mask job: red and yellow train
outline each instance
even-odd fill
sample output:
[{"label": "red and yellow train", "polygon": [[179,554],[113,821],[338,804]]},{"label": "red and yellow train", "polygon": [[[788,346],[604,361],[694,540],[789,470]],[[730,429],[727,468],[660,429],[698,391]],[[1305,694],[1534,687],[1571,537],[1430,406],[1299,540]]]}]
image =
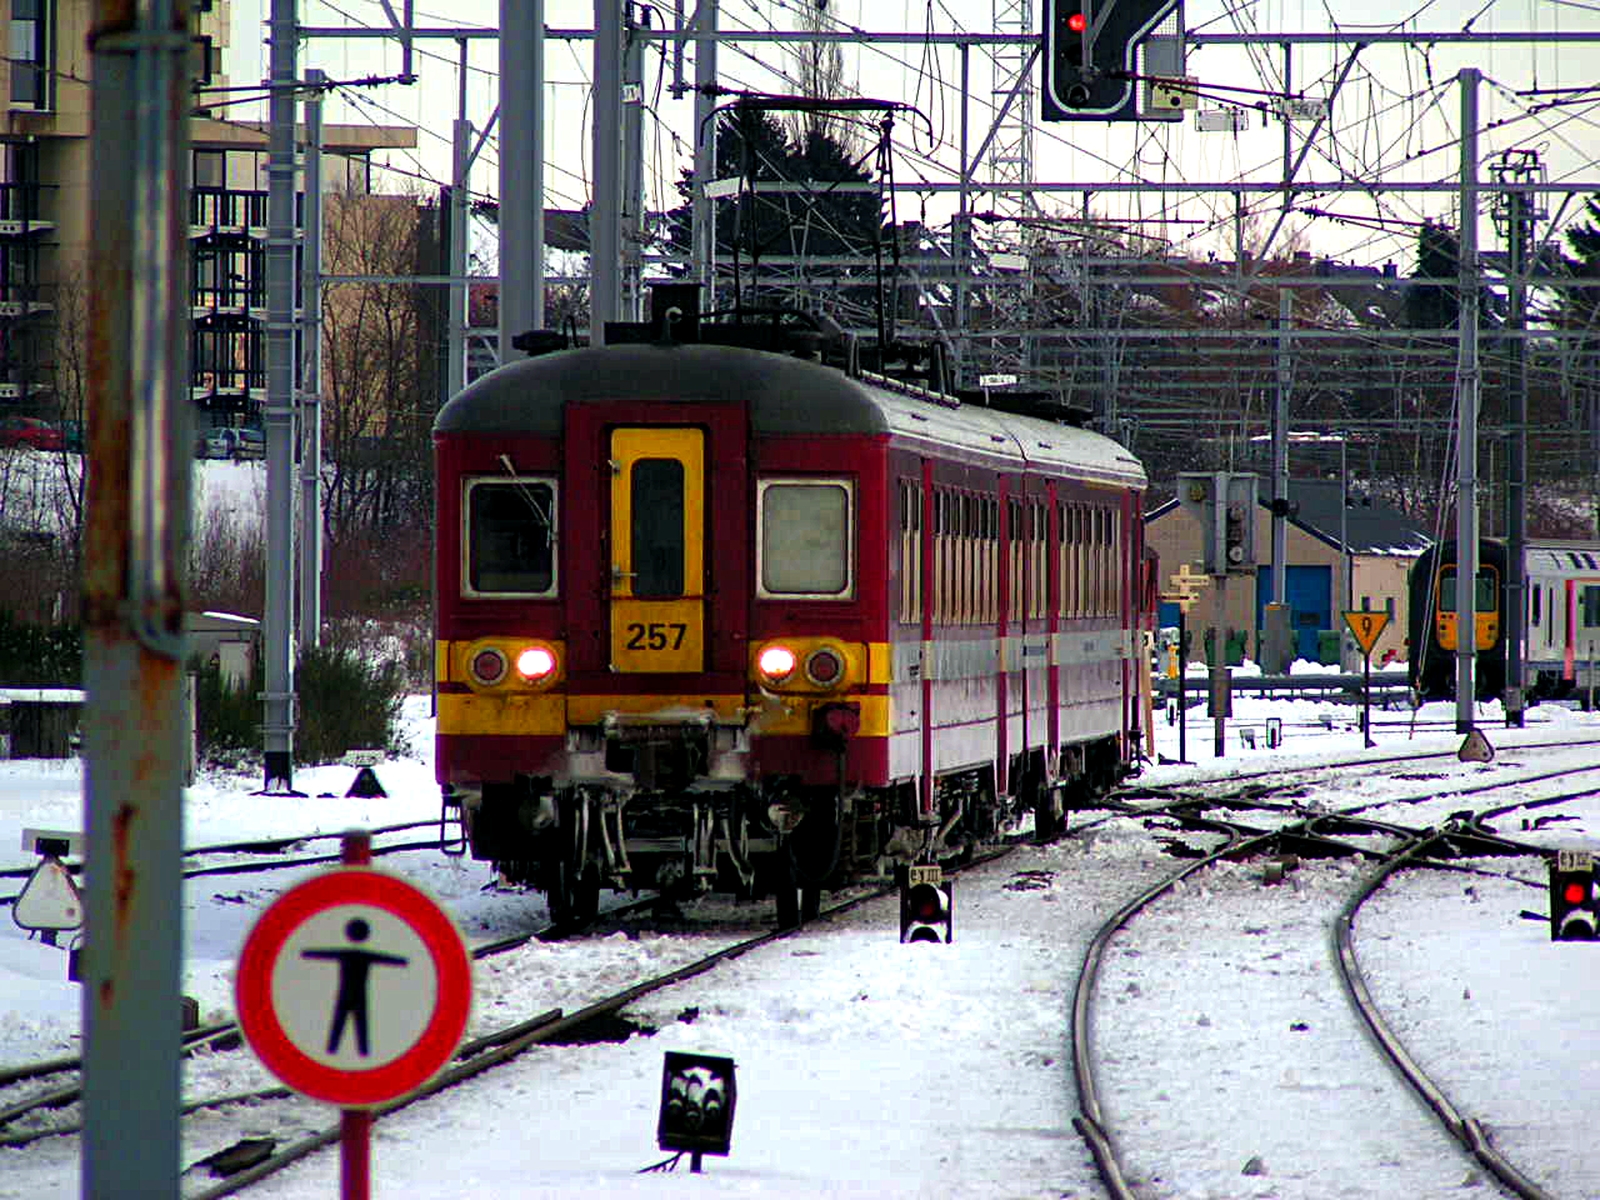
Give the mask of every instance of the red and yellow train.
[{"label": "red and yellow train", "polygon": [[1001,833],[1031,809],[1044,836],[1059,829],[1064,808],[1102,793],[1136,765],[1140,749],[1141,633],[1154,627],[1154,575],[1141,538],[1145,471],[1119,443],[1079,427],[981,406],[850,367],[851,347],[805,322],[757,327],[702,323],[674,308],[674,338],[564,350],[501,366],[446,404],[434,427],[437,497],[437,778],[476,858],[493,861],[506,879],[545,891],[556,920],[584,920],[604,887],[679,895],[714,888],[777,896],[779,923],[793,924],[813,912],[821,889],[904,862],[948,860]]}]

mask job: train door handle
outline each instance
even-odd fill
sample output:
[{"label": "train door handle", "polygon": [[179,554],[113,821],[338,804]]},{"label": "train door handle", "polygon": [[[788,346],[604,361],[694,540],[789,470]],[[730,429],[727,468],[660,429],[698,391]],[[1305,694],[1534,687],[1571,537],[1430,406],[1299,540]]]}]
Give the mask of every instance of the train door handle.
[{"label": "train door handle", "polygon": [[620,582],[624,579],[630,579],[637,578],[638,572],[624,571],[620,564],[613,564],[611,568],[611,577],[614,582]]}]

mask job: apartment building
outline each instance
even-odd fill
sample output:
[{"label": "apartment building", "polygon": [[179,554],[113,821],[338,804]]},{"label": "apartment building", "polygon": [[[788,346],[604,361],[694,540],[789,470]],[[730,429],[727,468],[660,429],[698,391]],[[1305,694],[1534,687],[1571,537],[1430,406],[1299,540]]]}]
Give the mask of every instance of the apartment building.
[{"label": "apartment building", "polygon": [[[11,30],[10,57],[0,60],[0,94],[8,101],[0,125],[0,416],[18,414],[71,419],[82,410],[73,363],[82,361],[83,297],[94,282],[85,278],[89,240],[91,57],[85,36],[94,10],[90,0],[0,0]],[[192,382],[200,426],[258,424],[265,387],[264,359],[267,127],[260,122],[229,119],[230,108],[212,106],[232,93],[206,91],[229,84],[222,68],[229,44],[229,0],[196,0],[192,14],[196,107],[191,123],[191,200]],[[324,125],[324,189],[361,195],[371,191],[372,156],[379,151],[416,147],[416,130],[410,127]]]}]

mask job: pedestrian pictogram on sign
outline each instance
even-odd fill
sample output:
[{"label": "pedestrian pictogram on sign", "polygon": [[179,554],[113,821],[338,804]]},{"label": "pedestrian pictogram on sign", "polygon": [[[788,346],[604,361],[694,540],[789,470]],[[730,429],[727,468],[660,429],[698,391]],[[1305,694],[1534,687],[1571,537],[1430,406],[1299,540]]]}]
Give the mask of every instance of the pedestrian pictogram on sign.
[{"label": "pedestrian pictogram on sign", "polygon": [[424,1083],[450,1060],[459,1044],[471,1005],[470,963],[458,931],[434,901],[405,880],[371,868],[355,867],[325,873],[294,886],[263,913],[247,939],[239,960],[235,1003],[242,1033],[260,1059],[285,1084],[307,1096],[350,1108],[372,1106],[405,1094]]},{"label": "pedestrian pictogram on sign", "polygon": [[1365,654],[1370,655],[1376,640],[1388,623],[1389,618],[1387,612],[1378,611],[1357,610],[1343,612],[1343,618]]}]

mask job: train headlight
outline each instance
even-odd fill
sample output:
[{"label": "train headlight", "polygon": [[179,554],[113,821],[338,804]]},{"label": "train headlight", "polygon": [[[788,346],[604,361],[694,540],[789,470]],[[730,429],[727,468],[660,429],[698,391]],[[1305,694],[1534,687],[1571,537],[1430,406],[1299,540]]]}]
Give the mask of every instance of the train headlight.
[{"label": "train headlight", "polygon": [[829,647],[822,647],[809,654],[805,661],[805,673],[810,682],[821,687],[831,687],[839,682],[844,673],[845,665],[843,659],[837,651]]},{"label": "train headlight", "polygon": [[516,667],[519,675],[528,683],[537,683],[550,677],[556,671],[557,659],[552,650],[543,646],[529,646],[519,651],[516,662]]},{"label": "train headlight", "polygon": [[761,650],[757,659],[757,667],[763,677],[770,682],[779,683],[791,676],[799,663],[793,650],[784,645],[774,644],[766,647]]},{"label": "train headlight", "polygon": [[469,670],[474,681],[483,686],[493,686],[503,681],[507,674],[508,662],[505,654],[497,648],[489,647],[480,650],[472,655],[469,665]]}]

